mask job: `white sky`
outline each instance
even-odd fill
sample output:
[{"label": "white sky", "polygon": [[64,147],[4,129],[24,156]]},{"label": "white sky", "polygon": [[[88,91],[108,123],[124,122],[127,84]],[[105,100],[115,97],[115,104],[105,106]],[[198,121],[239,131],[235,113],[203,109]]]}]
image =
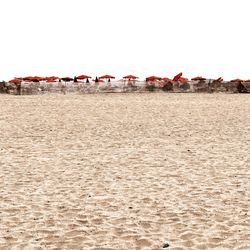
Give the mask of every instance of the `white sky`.
[{"label": "white sky", "polygon": [[179,72],[183,72],[183,76],[190,78],[199,75],[209,78],[217,78],[221,76],[225,79],[240,78],[250,79],[250,0],[245,0],[0,0],[0,13],[0,80],[8,80],[14,77],[33,75],[47,76],[51,75],[62,76],[72,76],[85,74],[93,76],[107,74],[114,75],[118,79],[125,75],[134,74],[142,79],[147,76],[154,75],[165,77],[172,77]]}]

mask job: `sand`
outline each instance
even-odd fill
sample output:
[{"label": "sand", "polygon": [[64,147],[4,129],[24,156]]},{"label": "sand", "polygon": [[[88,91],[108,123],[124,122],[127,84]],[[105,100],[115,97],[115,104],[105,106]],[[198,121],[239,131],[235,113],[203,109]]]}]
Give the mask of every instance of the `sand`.
[{"label": "sand", "polygon": [[171,250],[184,249],[250,249],[250,219],[249,215],[250,195],[250,95],[228,94],[180,94],[146,93],[144,94],[107,94],[91,95],[69,94],[52,94],[36,96],[18,96],[0,95],[0,124],[1,128],[0,147],[0,249],[89,249],[93,250],[140,249],[162,249],[164,243],[169,243]]}]

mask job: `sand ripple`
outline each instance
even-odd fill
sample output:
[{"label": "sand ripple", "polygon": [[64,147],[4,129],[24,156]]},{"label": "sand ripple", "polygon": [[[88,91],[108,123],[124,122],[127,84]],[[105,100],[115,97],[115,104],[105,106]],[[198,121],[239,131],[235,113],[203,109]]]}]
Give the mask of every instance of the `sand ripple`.
[{"label": "sand ripple", "polygon": [[83,249],[100,250],[131,249],[162,249],[162,245],[168,241],[171,250],[184,249],[250,249],[249,185],[250,111],[250,95],[202,94],[148,94],[55,95],[31,96],[0,96],[0,123],[1,127],[0,150],[0,249]]}]

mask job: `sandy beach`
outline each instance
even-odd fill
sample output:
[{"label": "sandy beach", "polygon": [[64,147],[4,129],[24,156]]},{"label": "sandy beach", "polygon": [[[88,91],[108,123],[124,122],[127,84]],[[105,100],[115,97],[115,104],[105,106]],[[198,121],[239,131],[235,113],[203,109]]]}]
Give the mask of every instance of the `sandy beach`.
[{"label": "sandy beach", "polygon": [[147,93],[143,94],[98,94],[89,95],[71,94],[50,94],[31,96],[0,95],[0,249],[60,249],[115,250],[164,249],[163,244],[169,243],[169,250],[194,249],[240,249],[245,250],[250,249],[250,219],[249,215],[250,195],[250,95],[230,94],[186,94]]}]

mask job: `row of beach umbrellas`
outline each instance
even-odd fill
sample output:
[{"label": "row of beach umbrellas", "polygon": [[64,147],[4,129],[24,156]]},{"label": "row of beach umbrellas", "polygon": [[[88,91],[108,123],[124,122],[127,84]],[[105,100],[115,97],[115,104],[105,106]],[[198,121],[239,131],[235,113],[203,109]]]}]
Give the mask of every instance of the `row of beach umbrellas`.
[{"label": "row of beach umbrellas", "polygon": [[[20,83],[24,81],[29,82],[38,82],[43,81],[52,82],[63,81],[68,82],[76,80],[85,80],[89,81],[89,79],[93,77],[86,75],[81,75],[73,78],[71,77],[58,77],[54,76],[46,77],[34,76],[22,77],[18,77],[13,79],[8,82],[12,83],[16,83],[16,84]],[[115,79],[115,77],[111,75],[102,75],[104,76],[96,77],[94,81],[99,82],[103,82],[102,79],[106,79],[110,81],[110,79]],[[138,77],[131,75],[130,75],[122,77],[125,79],[137,79]]]},{"label": "row of beach umbrellas", "polygon": [[[85,80],[88,82],[93,77],[86,75],[81,75],[73,78],[71,77],[58,77],[54,76],[46,77],[33,76],[23,77],[18,77],[13,79],[8,82],[12,83],[19,84],[24,81],[29,82],[41,82],[39,81],[53,82],[62,81],[67,82],[81,80]],[[153,76],[147,77],[146,80],[151,82],[158,81],[172,81],[176,82],[178,81],[184,83],[189,81],[189,79],[182,76],[182,72],[172,78]],[[110,83],[110,79],[115,79],[115,77],[111,75],[102,75],[104,76],[97,77],[92,81],[99,82],[103,82],[102,78],[103,79],[107,79]],[[135,80],[139,78],[139,77],[132,75],[128,75],[123,77],[124,80]],[[198,76],[190,79],[193,81],[203,81],[207,79],[201,76]],[[246,80],[238,79],[239,78],[229,81],[232,82],[250,82],[250,80]],[[223,78],[219,77],[218,79],[215,79],[215,81],[222,82]]]}]

